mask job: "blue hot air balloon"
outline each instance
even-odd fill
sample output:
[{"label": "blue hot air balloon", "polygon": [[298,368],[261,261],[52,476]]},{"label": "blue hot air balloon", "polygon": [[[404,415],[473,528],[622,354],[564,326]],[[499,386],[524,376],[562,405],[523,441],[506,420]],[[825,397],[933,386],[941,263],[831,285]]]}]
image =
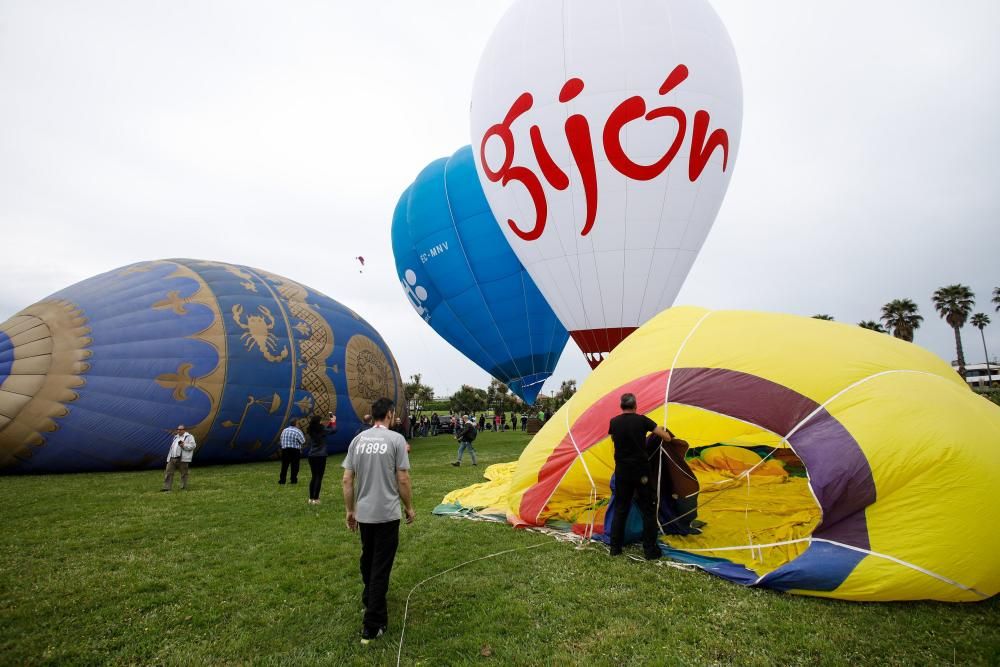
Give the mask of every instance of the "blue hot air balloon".
[{"label": "blue hot air balloon", "polygon": [[533,403],[545,380],[551,375],[569,336],[510,247],[493,216],[478,179],[471,149],[468,145],[448,158],[438,159],[427,166],[403,194],[395,210],[392,228],[392,242],[398,275],[408,299],[420,316],[445,340],[527,402]]},{"label": "blue hot air balloon", "polygon": [[218,262],[178,259],[139,263],[100,275],[67,288],[19,312],[0,326],[0,470],[7,473],[95,471],[163,466],[173,427],[183,423],[199,442],[195,463],[256,461],[272,457],[277,450],[279,432],[291,421],[314,415],[337,415],[337,432],[327,437],[328,452],[346,449],[373,401],[384,395],[402,404],[403,394],[399,371],[388,347],[374,329],[350,309],[308,287],[266,271]]}]

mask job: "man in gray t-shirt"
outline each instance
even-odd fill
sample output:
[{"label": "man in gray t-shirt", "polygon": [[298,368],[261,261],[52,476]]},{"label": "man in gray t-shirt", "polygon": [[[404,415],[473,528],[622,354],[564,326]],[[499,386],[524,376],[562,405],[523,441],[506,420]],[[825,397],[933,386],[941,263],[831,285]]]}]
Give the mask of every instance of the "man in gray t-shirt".
[{"label": "man in gray t-shirt", "polygon": [[362,631],[362,644],[383,634],[389,624],[386,599],[391,571],[397,547],[402,504],[405,509],[406,522],[411,524],[415,517],[413,506],[406,442],[402,435],[388,429],[394,418],[394,403],[383,397],[372,405],[373,427],[356,435],[342,464],[345,470],[342,483],[348,529],[360,532],[362,545],[361,569],[364,586],[362,599],[365,609]]}]

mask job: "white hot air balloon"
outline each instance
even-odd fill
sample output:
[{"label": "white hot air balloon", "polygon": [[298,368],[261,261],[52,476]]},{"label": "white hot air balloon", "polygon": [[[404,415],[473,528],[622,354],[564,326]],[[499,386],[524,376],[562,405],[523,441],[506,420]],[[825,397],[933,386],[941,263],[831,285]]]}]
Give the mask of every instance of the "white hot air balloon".
[{"label": "white hot air balloon", "polygon": [[500,21],[484,51],[476,74],[471,107],[471,135],[478,173],[490,206],[515,252],[593,367],[633,330],[673,302],[720,208],[736,159],[742,119],[742,88],[735,51],[723,24],[706,0],[518,0]]}]

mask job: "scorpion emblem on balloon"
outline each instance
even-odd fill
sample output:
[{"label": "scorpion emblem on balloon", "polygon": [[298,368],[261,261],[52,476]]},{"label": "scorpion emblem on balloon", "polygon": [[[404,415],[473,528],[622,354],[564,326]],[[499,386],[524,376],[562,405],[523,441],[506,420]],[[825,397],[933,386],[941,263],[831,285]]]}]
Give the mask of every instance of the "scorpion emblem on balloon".
[{"label": "scorpion emblem on balloon", "polygon": [[275,318],[267,307],[262,305],[258,306],[259,315],[248,315],[245,323],[241,321],[243,314],[243,307],[238,303],[231,308],[234,322],[245,331],[240,338],[249,352],[255,348],[259,349],[266,360],[270,362],[281,362],[288,356],[288,347],[282,347],[280,354],[275,354],[278,346],[278,338],[271,332],[275,323]]}]

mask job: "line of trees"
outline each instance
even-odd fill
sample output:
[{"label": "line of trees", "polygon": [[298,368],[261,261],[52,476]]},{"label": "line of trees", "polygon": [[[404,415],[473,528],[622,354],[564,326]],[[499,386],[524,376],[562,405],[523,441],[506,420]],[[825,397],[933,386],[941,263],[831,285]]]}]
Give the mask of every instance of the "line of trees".
[{"label": "line of trees", "polygon": [[464,385],[448,398],[435,398],[433,388],[422,383],[422,375],[418,373],[410,376],[410,381],[404,384],[404,393],[408,409],[411,414],[418,412],[449,412],[459,414],[470,414],[493,410],[497,412],[536,412],[540,410],[554,412],[574,395],[577,389],[577,381],[572,379],[563,381],[558,391],[554,391],[551,396],[540,395],[533,406],[529,406],[511,392],[508,386],[494,378],[486,389],[478,388],[471,385]]},{"label": "line of trees", "polygon": [[[987,376],[990,376],[989,356],[986,346],[984,330],[992,321],[986,313],[972,313],[975,303],[975,295],[970,287],[959,283],[938,288],[932,295],[932,301],[938,314],[954,331],[958,371],[963,378],[967,375],[964,350],[961,338],[961,328],[968,323],[979,329],[987,362]],[[925,319],[919,314],[917,305],[909,298],[893,300],[882,306],[882,312],[879,320],[866,320],[858,323],[859,327],[883,333],[889,333],[895,337],[913,343],[915,333]],[[1000,287],[993,287],[991,302],[996,312],[1000,312]],[[832,316],[825,314],[813,315],[816,319],[833,320]]]}]

